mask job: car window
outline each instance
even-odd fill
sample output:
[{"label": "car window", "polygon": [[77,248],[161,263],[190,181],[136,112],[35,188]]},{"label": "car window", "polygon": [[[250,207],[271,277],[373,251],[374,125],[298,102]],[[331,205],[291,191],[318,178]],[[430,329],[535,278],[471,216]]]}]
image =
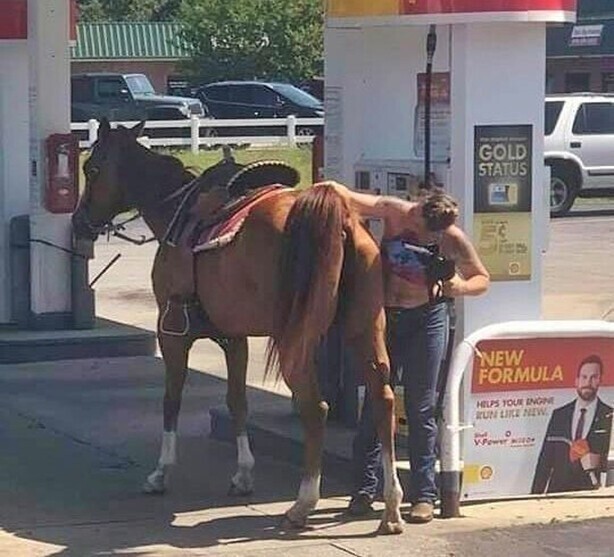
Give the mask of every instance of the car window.
[{"label": "car window", "polygon": [[251,96],[248,87],[241,85],[232,85],[228,87],[228,97],[229,102],[245,104],[251,104]]},{"label": "car window", "polygon": [[94,94],[93,80],[86,78],[73,78],[71,81],[71,96],[72,102],[88,102],[92,101]]},{"label": "car window", "polygon": [[139,74],[128,76],[125,78],[128,86],[130,90],[133,94],[155,95],[155,91],[152,85],[147,76]]},{"label": "car window", "polygon": [[203,88],[203,92],[206,98],[213,101],[228,102],[228,88],[225,86],[211,86]]},{"label": "car window", "polygon": [[252,104],[268,106],[275,106],[278,100],[278,95],[274,91],[263,85],[248,85],[246,88]]},{"label": "car window", "polygon": [[614,134],[614,103],[606,102],[596,102],[594,103],[583,103],[579,108],[571,131],[575,134]]},{"label": "car window", "polygon": [[545,135],[548,136],[552,134],[555,128],[559,118],[561,111],[563,107],[563,101],[549,101],[545,103]]},{"label": "car window", "polygon": [[314,108],[321,108],[322,104],[321,101],[308,93],[290,84],[273,84],[272,86],[277,93],[294,103],[300,106],[304,106]]},{"label": "car window", "polygon": [[122,90],[126,90],[125,84],[122,79],[112,78],[101,78],[98,82],[98,94],[101,99],[106,99],[111,100],[118,99],[122,97]]}]

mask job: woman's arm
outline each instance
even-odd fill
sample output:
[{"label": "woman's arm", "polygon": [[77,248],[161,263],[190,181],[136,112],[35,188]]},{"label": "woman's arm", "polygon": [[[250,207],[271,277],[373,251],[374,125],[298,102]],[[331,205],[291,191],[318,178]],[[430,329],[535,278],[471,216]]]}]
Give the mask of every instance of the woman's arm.
[{"label": "woman's arm", "polygon": [[444,284],[444,295],[451,297],[466,296],[477,296],[483,294],[488,289],[490,282],[489,274],[479,257],[476,250],[467,236],[459,227],[453,225],[445,230],[442,242],[442,251],[444,255],[454,261],[460,273]]},{"label": "woman's arm", "polygon": [[318,186],[324,185],[331,186],[340,194],[361,217],[387,219],[399,211],[405,210],[407,202],[395,197],[369,194],[354,191],[339,183],[332,181],[326,181],[315,185]]}]

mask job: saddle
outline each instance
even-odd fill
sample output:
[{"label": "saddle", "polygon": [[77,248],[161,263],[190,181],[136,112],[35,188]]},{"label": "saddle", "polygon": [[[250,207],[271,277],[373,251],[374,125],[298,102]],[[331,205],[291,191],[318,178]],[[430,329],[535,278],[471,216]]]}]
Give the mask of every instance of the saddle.
[{"label": "saddle", "polygon": [[195,253],[225,246],[234,238],[253,207],[262,200],[298,183],[301,175],[294,168],[280,161],[270,160],[257,161],[246,165],[238,165],[232,157],[225,156],[223,160],[209,169],[181,189],[181,200],[172,218],[162,242],[172,248],[166,252],[169,274],[169,295],[166,308],[160,320],[159,329],[161,333],[174,336],[183,336],[194,334],[211,338],[223,347],[227,339],[216,329],[197,299],[194,269]]},{"label": "saddle", "polygon": [[247,214],[246,208],[251,208],[261,197],[266,187],[273,185],[284,187],[294,187],[300,180],[300,175],[297,170],[283,162],[275,160],[264,160],[242,165],[236,163],[233,158],[224,158],[221,162],[207,169],[187,187],[183,197],[167,229],[163,242],[169,245],[193,248],[207,231],[229,219],[234,215],[242,211]]}]

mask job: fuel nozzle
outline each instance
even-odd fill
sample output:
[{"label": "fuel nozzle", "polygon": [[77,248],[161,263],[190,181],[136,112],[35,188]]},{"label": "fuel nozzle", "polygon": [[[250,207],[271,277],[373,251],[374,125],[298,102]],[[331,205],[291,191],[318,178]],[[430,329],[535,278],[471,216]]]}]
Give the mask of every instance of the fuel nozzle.
[{"label": "fuel nozzle", "polygon": [[426,47],[427,55],[427,61],[432,62],[436,48],[437,41],[436,26],[437,25],[431,24],[429,28],[429,32],[427,36],[427,43]]}]

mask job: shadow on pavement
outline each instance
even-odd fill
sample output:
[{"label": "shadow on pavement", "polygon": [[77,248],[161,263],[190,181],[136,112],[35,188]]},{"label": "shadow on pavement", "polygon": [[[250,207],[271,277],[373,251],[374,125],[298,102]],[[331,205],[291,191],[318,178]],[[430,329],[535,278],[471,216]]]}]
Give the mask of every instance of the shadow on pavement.
[{"label": "shadow on pavement", "polygon": [[601,217],[606,216],[614,216],[614,209],[610,208],[605,209],[585,209],[573,210],[568,213],[563,217],[558,218],[570,218],[589,217],[593,217],[597,216]]},{"label": "shadow on pavement", "polygon": [[[157,461],[162,427],[163,364],[153,356],[98,360],[77,360],[0,366],[0,528],[22,539],[60,546],[61,555],[90,555],[161,543],[178,548],[203,548],[240,540],[297,538],[295,533],[282,533],[277,525],[298,491],[301,471],[296,466],[257,454],[255,493],[248,498],[231,498],[226,494],[236,465],[235,445],[209,439],[209,407],[224,404],[226,381],[196,372],[190,374],[184,394],[179,428],[178,459],[166,496],[141,495],[140,486]],[[322,492],[325,497],[345,495],[348,489],[338,479],[324,478]],[[249,388],[248,399],[252,408],[257,409],[262,392]],[[7,554],[0,535],[0,553]]]}]

